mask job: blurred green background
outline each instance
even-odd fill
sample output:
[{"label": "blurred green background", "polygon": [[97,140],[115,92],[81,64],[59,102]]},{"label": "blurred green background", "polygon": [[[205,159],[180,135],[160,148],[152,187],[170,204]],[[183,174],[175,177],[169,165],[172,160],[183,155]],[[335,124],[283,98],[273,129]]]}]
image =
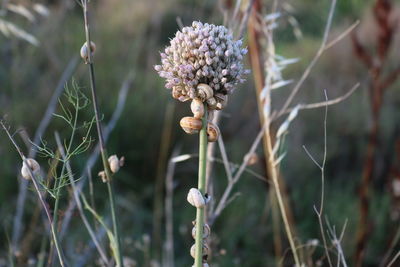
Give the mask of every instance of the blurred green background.
[{"label": "blurred green background", "polygon": [[[164,82],[152,68],[160,59],[159,55],[178,29],[177,17],[187,26],[194,20],[220,24],[224,21],[217,1],[161,0],[100,0],[91,2],[91,24],[92,38],[97,46],[95,64],[100,106],[105,122],[109,120],[117,102],[119,88],[130,72],[135,76],[120,119],[112,132],[107,145],[109,153],[125,156],[126,163],[116,177],[117,205],[123,237],[124,255],[136,261],[137,266],[153,266],[162,260],[152,248],[155,189],[157,176],[165,177],[167,162],[174,148],[179,147],[181,154],[197,153],[198,143],[196,136],[185,135],[179,126],[179,119],[190,114],[189,104],[176,102],[164,87]],[[339,233],[347,219],[347,225],[342,243],[348,264],[352,266],[359,215],[359,190],[371,121],[368,91],[370,83],[368,72],[355,55],[352,47],[351,38],[347,36],[335,46],[325,51],[296,98],[295,103],[312,103],[324,100],[324,89],[330,99],[343,95],[356,83],[360,82],[360,88],[346,100],[329,108],[327,122],[328,132],[325,195],[325,215]],[[4,116],[13,131],[24,129],[32,137],[46,109],[47,105],[68,62],[77,55],[85,39],[81,8],[73,1],[46,1],[41,2],[50,12],[47,17],[38,16],[33,23],[19,15],[8,12],[0,17],[17,25],[36,37],[40,42],[37,47],[17,38],[0,34],[0,115]],[[269,185],[246,172],[233,190],[241,194],[224,211],[213,226],[212,266],[275,266],[271,212],[268,194]],[[302,111],[290,126],[284,149],[287,153],[281,164],[281,173],[286,182],[299,243],[305,244],[320,237],[318,222],[313,206],[318,205],[321,191],[320,172],[301,147],[305,145],[318,160],[323,156],[323,109]],[[392,181],[400,177],[389,169],[399,166],[400,153],[394,144],[400,139],[399,83],[394,83],[384,94],[375,171],[371,188],[370,234],[365,257],[365,266],[378,266],[387,250],[399,224],[399,202],[391,192]],[[286,79],[298,80],[320,46],[330,4],[327,0],[293,0],[280,2],[292,8],[283,10],[274,39],[278,54],[288,58],[300,58],[299,62],[288,67],[283,73]],[[251,73],[230,99],[227,109],[222,112],[220,127],[231,162],[240,163],[260,129],[256,95]],[[5,134],[1,131],[0,146],[0,266],[7,266],[18,192],[17,174],[21,166],[21,161]],[[190,230],[196,212],[186,201],[187,190],[197,183],[197,159],[193,158],[177,164],[174,179],[174,234],[176,266],[190,266],[192,261],[189,251],[192,241]],[[360,40],[371,50],[374,38],[372,11],[374,0],[338,0],[330,38],[337,36],[357,20],[362,21],[356,30]],[[79,262],[85,254],[89,236],[76,214],[63,242],[69,260]],[[97,164],[93,169],[95,200],[97,208],[106,218],[109,213],[105,186],[95,174],[102,168]],[[55,129],[65,138],[70,131],[62,121],[53,118],[43,138],[50,146],[55,147],[54,134]],[[34,266],[40,249],[43,227],[40,223],[34,231],[36,238],[26,256],[31,262],[19,262],[20,266]],[[215,184],[214,199],[219,199],[226,184],[226,176],[222,164],[215,163],[212,174]],[[80,61],[68,83],[75,79],[86,95],[90,94],[87,67]],[[29,189],[23,221],[22,238],[31,231],[28,227],[36,202],[36,195]],[[399,65],[400,30],[396,29],[387,66],[388,71]],[[290,85],[273,92],[273,107],[280,107],[294,86]],[[74,172],[81,173],[91,149],[72,160]],[[261,160],[250,169],[266,177],[261,145],[257,152]],[[324,252],[320,241],[312,257],[316,266]],[[293,27],[288,21],[288,17],[295,17],[302,35],[297,39]],[[87,257],[84,266],[95,266],[96,253],[92,251]],[[393,0],[393,21],[400,20],[400,6]],[[165,140],[162,133],[167,124],[172,127],[171,140]],[[69,191],[64,191],[60,209],[65,209],[70,196]],[[167,159],[159,153],[164,143],[169,141]],[[172,120],[165,120],[166,110],[174,105]],[[267,15],[273,1],[262,1]],[[82,117],[88,120],[92,115],[92,109],[88,107]],[[283,265],[290,266],[292,260],[288,251]],[[47,170],[49,161],[39,157],[40,162]],[[284,249],[289,248],[281,225]],[[30,8],[32,1],[15,1]],[[19,144],[27,151],[25,143],[15,134]],[[163,240],[165,217],[161,217]],[[216,157],[222,157],[217,150]]]}]

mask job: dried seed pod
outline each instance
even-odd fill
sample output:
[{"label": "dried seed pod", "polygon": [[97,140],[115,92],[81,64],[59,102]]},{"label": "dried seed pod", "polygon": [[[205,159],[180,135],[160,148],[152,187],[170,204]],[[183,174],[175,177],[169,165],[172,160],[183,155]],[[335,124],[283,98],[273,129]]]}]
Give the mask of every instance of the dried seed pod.
[{"label": "dried seed pod", "polygon": [[26,165],[24,161],[21,169],[21,173],[22,177],[28,180],[32,177],[31,176],[29,170],[29,168],[34,175],[38,174],[40,170],[40,166],[36,160],[31,158],[27,158],[26,160],[27,164]]},{"label": "dried seed pod", "polygon": [[216,107],[217,110],[221,110],[226,107],[228,98],[228,96],[220,93],[216,93],[218,94],[215,94],[214,98],[215,98],[217,102]]},{"label": "dried seed pod", "polygon": [[216,109],[217,103],[216,99],[213,97],[210,98],[206,100],[207,104],[210,109]]},{"label": "dried seed pod", "polygon": [[195,118],[201,119],[204,115],[205,109],[204,110],[204,105],[202,101],[198,99],[193,99],[192,103],[191,104],[191,110],[194,115]]},{"label": "dried seed pod", "polygon": [[[208,246],[206,246],[208,245],[203,243],[202,255],[204,259],[205,258],[209,255],[210,251]],[[195,244],[193,244],[190,250],[190,254],[194,259],[196,254],[195,251]]]},{"label": "dried seed pod", "polygon": [[180,124],[180,125],[185,132],[189,134],[194,134],[199,132],[200,129],[201,131],[202,125],[202,120],[197,118],[191,117],[185,117],[181,119]]},{"label": "dried seed pod", "polygon": [[120,161],[116,155],[113,155],[109,157],[108,160],[110,168],[110,171],[111,169],[112,173],[114,173],[118,172],[120,168]]},{"label": "dried seed pod", "polygon": [[[85,63],[87,63],[89,58],[89,54],[87,44],[87,42],[85,42],[82,46],[80,52],[80,56],[81,54],[82,59],[84,59]],[[90,48],[91,56],[92,58],[95,52],[96,48],[96,47],[95,43],[91,41],[90,44]]]},{"label": "dried seed pod", "polygon": [[244,158],[245,161],[248,166],[249,166],[253,165],[257,163],[259,159],[257,154],[256,153],[252,153],[250,154],[246,154]]},{"label": "dried seed pod", "polygon": [[[203,229],[203,237],[202,237],[203,239],[208,238],[211,232],[211,230],[208,224],[204,224]],[[192,236],[194,240],[196,237],[196,227],[194,224],[194,227],[192,229]]]},{"label": "dried seed pod", "polygon": [[205,101],[212,97],[213,95],[213,90],[209,85],[202,83],[201,83],[197,85],[197,94],[200,99],[200,100]]},{"label": "dried seed pod", "polygon": [[203,196],[199,190],[195,188],[191,188],[187,196],[187,201],[193,206],[197,208],[204,208],[206,204],[205,200]]},{"label": "dried seed pod", "polygon": [[207,126],[207,132],[208,140],[209,142],[213,142],[217,141],[220,134],[220,130],[219,130],[218,126],[211,122],[209,122]]}]

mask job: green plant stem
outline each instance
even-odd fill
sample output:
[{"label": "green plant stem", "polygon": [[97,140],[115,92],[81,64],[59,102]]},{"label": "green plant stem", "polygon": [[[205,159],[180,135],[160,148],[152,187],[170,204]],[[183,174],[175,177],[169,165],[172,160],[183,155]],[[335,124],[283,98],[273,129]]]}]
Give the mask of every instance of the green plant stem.
[{"label": "green plant stem", "polygon": [[[206,186],[206,175],[207,153],[207,113],[206,111],[204,117],[202,118],[203,124],[199,134],[199,161],[198,184],[198,189],[204,197]],[[204,206],[203,208],[197,208],[196,217],[196,221],[195,256],[195,263],[194,267],[202,267],[203,241],[203,234],[205,210]],[[207,104],[204,105],[205,110],[207,110]]]},{"label": "green plant stem", "polygon": [[[53,213],[53,222],[52,224],[54,229],[57,229],[58,219],[59,200],[60,200],[61,187],[62,180],[64,176],[66,169],[66,164],[65,161],[62,167],[61,174],[59,179],[55,179],[55,184],[54,184],[56,191],[55,197],[55,201]],[[75,105],[76,105],[75,112],[74,120],[71,134],[68,146],[66,150],[66,154],[69,158],[69,153],[72,147],[72,146],[74,139],[77,126],[79,110],[79,98],[77,98]]]},{"label": "green plant stem", "polygon": [[108,191],[109,198],[111,209],[111,213],[113,224],[113,232],[115,239],[115,251],[116,255],[114,255],[116,261],[117,267],[123,267],[123,264],[121,250],[119,230],[118,223],[115,210],[115,196],[114,189],[112,183],[112,177],[108,162],[108,158],[103,136],[102,129],[100,123],[99,110],[98,106],[96,89],[94,68],[92,58],[91,44],[89,26],[88,17],[87,0],[82,0],[82,4],[84,16],[85,31],[87,47],[89,51],[88,56],[88,61],[87,63],[89,67],[90,80],[92,99],[96,122],[98,137],[100,145],[100,151],[102,159],[104,170],[106,175]]}]

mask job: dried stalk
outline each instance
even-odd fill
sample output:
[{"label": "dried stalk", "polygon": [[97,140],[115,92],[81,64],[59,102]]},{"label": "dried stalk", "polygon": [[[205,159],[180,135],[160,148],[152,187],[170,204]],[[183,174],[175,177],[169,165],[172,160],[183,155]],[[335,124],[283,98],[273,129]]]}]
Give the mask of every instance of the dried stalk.
[{"label": "dried stalk", "polygon": [[121,249],[121,244],[120,239],[118,222],[116,212],[114,186],[112,182],[112,177],[108,162],[108,157],[101,126],[99,113],[99,109],[97,99],[97,93],[95,81],[94,65],[92,60],[92,56],[91,43],[88,16],[88,0],[81,0],[84,16],[84,21],[86,40],[87,47],[88,53],[88,57],[87,64],[89,68],[90,83],[91,89],[92,99],[96,122],[98,137],[100,145],[100,152],[102,159],[104,170],[106,176],[108,193],[110,204],[112,221],[113,225],[113,232],[115,240],[115,258],[117,266],[123,267],[123,263]]},{"label": "dried stalk", "polygon": [[[34,187],[39,199],[42,206],[48,219],[52,236],[56,249],[59,261],[61,266],[64,267],[68,266],[66,263],[64,254],[61,248],[59,241],[58,234],[55,228],[54,229],[53,221],[48,205],[44,199],[39,188],[39,186],[35,176],[30,168],[28,167],[27,169],[29,172],[30,178],[34,186]],[[27,161],[27,159],[22,152],[7,128],[4,124],[2,120],[0,120],[0,125],[6,133],[8,137],[14,146],[21,158],[24,164],[27,166],[30,166]]]}]

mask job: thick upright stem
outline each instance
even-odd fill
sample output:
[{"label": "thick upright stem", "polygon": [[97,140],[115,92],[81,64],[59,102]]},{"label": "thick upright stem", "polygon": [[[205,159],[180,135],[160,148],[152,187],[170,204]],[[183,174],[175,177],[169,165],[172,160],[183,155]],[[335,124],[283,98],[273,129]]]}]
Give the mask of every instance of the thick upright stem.
[{"label": "thick upright stem", "polygon": [[[198,189],[204,197],[206,186],[206,175],[207,153],[207,111],[202,120],[203,121],[203,125],[199,135],[199,161],[198,184]],[[204,208],[197,208],[196,219],[196,227],[195,250],[195,262],[194,267],[202,267],[203,242],[203,233],[205,212]],[[205,110],[207,110],[207,107],[205,103]]]},{"label": "thick upright stem", "polygon": [[118,267],[122,267],[123,265],[121,250],[119,231],[118,222],[116,217],[115,198],[114,189],[112,184],[112,177],[108,162],[108,158],[103,136],[102,130],[100,122],[99,112],[96,89],[94,68],[92,58],[91,44],[89,26],[88,17],[87,0],[82,0],[84,14],[84,18],[86,41],[87,47],[89,51],[87,63],[89,67],[90,80],[92,99],[96,122],[98,137],[100,145],[100,150],[104,169],[107,180],[107,184],[110,204],[111,208],[111,213],[113,224],[113,231],[115,239],[115,251],[116,255],[114,255],[116,262]]}]

